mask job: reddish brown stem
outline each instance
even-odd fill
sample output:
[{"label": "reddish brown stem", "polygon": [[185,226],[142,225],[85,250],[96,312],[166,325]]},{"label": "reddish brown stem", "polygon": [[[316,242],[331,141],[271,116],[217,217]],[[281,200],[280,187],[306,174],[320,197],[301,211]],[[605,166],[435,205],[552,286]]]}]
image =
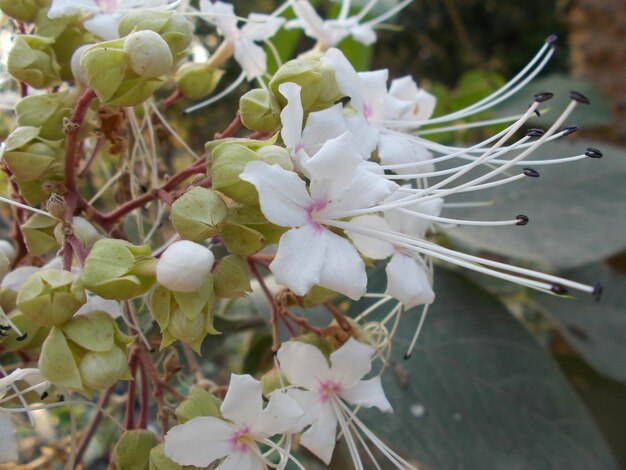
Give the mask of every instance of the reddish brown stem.
[{"label": "reddish brown stem", "polygon": [[223,132],[214,134],[214,139],[218,140],[230,137],[236,133],[242,126],[241,116],[239,112],[237,112],[235,117],[233,120]]},{"label": "reddish brown stem", "polygon": [[149,411],[150,404],[149,393],[148,375],[142,370],[140,374],[141,379],[140,412],[138,426],[138,428],[142,429],[146,429],[148,425]]},{"label": "reddish brown stem", "polygon": [[135,407],[136,385],[136,380],[138,364],[138,358],[134,349],[129,359],[129,368],[132,379],[128,382],[128,390],[126,406],[123,427],[127,430],[135,429],[134,413]]},{"label": "reddish brown stem", "polygon": [[[66,189],[69,193],[76,193],[76,188],[75,173],[79,131],[91,102],[96,98],[95,92],[91,89],[87,89],[79,99],[70,120],[70,127],[67,132],[66,143],[65,166],[65,176],[64,180]],[[75,207],[70,206],[70,213]]]},{"label": "reddish brown stem", "polygon": [[269,290],[262,276],[258,271],[254,262],[255,261],[248,260],[248,264],[251,272],[258,281],[271,308],[271,319],[270,317],[271,324],[273,341],[272,344],[272,351],[274,352],[278,351],[280,343],[278,326],[279,308],[273,296]]},{"label": "reddish brown stem", "polygon": [[110,397],[113,391],[113,388],[107,388],[101,392],[97,403],[97,407],[92,415],[90,420],[82,435],[78,444],[75,459],[76,464],[79,465],[82,460],[84,453],[96,430],[101,420],[103,408],[107,406]]},{"label": "reddish brown stem", "polygon": [[169,96],[163,100],[162,105],[165,109],[166,108],[174,104],[184,97],[180,90],[177,89]]},{"label": "reddish brown stem", "polygon": [[330,303],[326,302],[324,305],[334,318],[342,329],[348,332],[352,332],[352,328],[351,326],[343,314],[334,306]]}]

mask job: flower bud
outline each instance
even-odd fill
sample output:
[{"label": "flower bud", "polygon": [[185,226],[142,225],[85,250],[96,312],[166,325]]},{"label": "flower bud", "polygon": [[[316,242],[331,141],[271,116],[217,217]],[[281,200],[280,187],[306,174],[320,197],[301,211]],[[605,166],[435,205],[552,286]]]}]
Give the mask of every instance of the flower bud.
[{"label": "flower bud", "polygon": [[228,209],[223,199],[213,190],[199,187],[195,187],[188,191],[175,201],[171,209],[171,219],[177,232],[184,238],[194,241],[201,241],[218,234],[221,230],[228,216]]},{"label": "flower bud", "polygon": [[9,263],[13,263],[15,260],[16,256],[16,252],[15,248],[12,243],[6,240],[2,239],[0,239],[0,250],[2,253],[7,259]]},{"label": "flower bud", "polygon": [[273,391],[284,388],[289,383],[285,376],[281,373],[275,368],[273,368],[261,376],[262,392],[264,396],[269,396]]},{"label": "flower bud", "polygon": [[59,326],[69,320],[86,301],[86,295],[81,280],[77,275],[67,271],[52,269],[45,269],[35,273],[28,278],[19,291],[17,299],[17,307],[31,320],[43,326]]},{"label": "flower bud", "polygon": [[7,69],[16,79],[20,80],[37,89],[49,88],[60,84],[60,67],[56,60],[55,54],[51,46],[54,42],[54,38],[32,35],[16,35],[13,40],[13,46],[8,56]]},{"label": "flower bud", "polygon": [[239,107],[240,116],[243,124],[249,129],[261,132],[269,132],[275,130],[280,123],[280,107],[272,94],[268,90],[262,89],[252,89],[240,98]]},{"label": "flower bud", "polygon": [[277,164],[283,168],[289,170],[293,170],[293,166],[290,155],[289,151],[283,147],[275,145],[270,145],[259,148],[256,153],[259,155],[264,162],[270,165]]},{"label": "flower bud", "polygon": [[[102,237],[94,226],[87,220],[81,217],[74,217],[72,223],[72,228],[74,234],[84,246],[88,249],[98,240]],[[54,234],[55,238],[60,245],[63,243],[65,237],[63,233],[63,224],[59,222],[54,229]]]},{"label": "flower bud", "polygon": [[233,255],[229,255],[221,259],[214,271],[213,275],[214,279],[214,286],[215,294],[219,297],[230,298],[242,297],[253,291],[250,285],[247,263],[241,257]]},{"label": "flower bud", "polygon": [[98,352],[88,351],[82,358],[80,363],[79,370],[83,385],[91,389],[105,389],[115,384],[118,380],[130,378],[128,370],[127,357],[124,351],[119,348],[115,347],[109,351],[103,352]]},{"label": "flower bud", "polygon": [[50,0],[0,0],[0,10],[6,15],[19,21],[30,22],[34,20],[38,12],[43,9],[47,10]]},{"label": "flower bud", "polygon": [[322,83],[320,67],[321,65],[319,60],[295,59],[285,63],[276,72],[269,84],[269,88],[281,106],[285,106],[287,101],[278,90],[281,83],[291,82],[300,85],[302,89],[301,94],[302,105],[305,110],[310,109],[319,97],[322,90]]},{"label": "flower bud", "polygon": [[86,51],[93,44],[85,44],[75,50],[71,58],[70,63],[71,70],[76,84],[84,88],[88,87],[88,81],[86,76],[81,66],[81,60],[83,55]]},{"label": "flower bud", "polygon": [[156,272],[157,282],[172,291],[177,292],[195,292],[202,286],[210,275],[215,258],[211,251],[207,248],[191,241],[182,240],[174,243],[165,250],[158,261],[156,267]]},{"label": "flower bud", "polygon": [[183,424],[193,418],[203,416],[221,417],[221,413],[220,409],[222,401],[214,395],[201,387],[195,386],[191,388],[187,397],[176,407],[175,412],[177,418],[178,424]]},{"label": "flower bud", "polygon": [[213,92],[224,74],[223,70],[213,68],[204,64],[186,63],[177,71],[176,80],[178,86],[178,90],[187,98],[192,99],[199,99],[204,97]]},{"label": "flower bud", "polygon": [[58,220],[41,214],[35,214],[26,221],[21,227],[25,242],[28,249],[31,254],[37,256],[44,254],[59,246],[54,235],[54,227],[58,224]]},{"label": "flower bud", "polygon": [[24,98],[19,101],[16,106],[16,112],[19,126],[28,126],[40,128],[38,134],[39,139],[54,140],[61,140],[65,138],[65,134],[63,128],[63,122],[64,118],[69,118],[75,103],[75,95],[67,91],[64,92],[35,95],[31,95]]},{"label": "flower bud", "polygon": [[163,75],[169,72],[173,64],[173,58],[168,45],[159,34],[149,30],[144,30],[133,33],[126,37],[124,44],[124,51],[129,55],[129,65],[133,72],[142,77],[155,78]]},{"label": "flower bud", "polygon": [[114,450],[114,457],[115,465],[118,470],[148,470],[150,462],[150,452],[152,448],[157,442],[155,435],[150,431],[142,429],[124,431]]},{"label": "flower bud", "polygon": [[83,281],[86,288],[96,294],[106,299],[119,300],[126,300],[146,293],[155,282],[156,259],[150,256],[150,245],[137,246],[122,240],[106,239],[101,239],[94,244],[86,260],[83,272]]}]

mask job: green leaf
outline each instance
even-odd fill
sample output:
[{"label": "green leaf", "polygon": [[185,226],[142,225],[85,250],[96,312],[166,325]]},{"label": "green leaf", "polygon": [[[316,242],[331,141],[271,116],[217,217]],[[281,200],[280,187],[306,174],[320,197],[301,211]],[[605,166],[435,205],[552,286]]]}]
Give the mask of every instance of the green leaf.
[{"label": "green leaf", "polygon": [[[411,456],[428,468],[455,469],[496,469],[529,468],[546,470],[557,469],[617,468],[616,463],[588,413],[551,358],[497,300],[459,275],[437,268],[435,286],[438,298],[432,306],[416,348],[409,360],[403,362],[402,357],[420,318],[418,309],[405,312],[396,336],[392,370],[383,376],[383,387],[394,409],[394,414],[383,414],[375,410],[364,410],[363,417],[372,430],[406,455]],[[370,290],[379,291],[385,284],[384,275],[376,278]]]},{"label": "green leaf", "polygon": [[575,140],[547,145],[533,159],[564,157],[582,154],[589,147],[600,148],[605,156],[602,160],[587,158],[580,161],[552,166],[535,166],[541,176],[487,190],[461,194],[461,197],[448,197],[447,202],[493,201],[492,205],[487,207],[451,209],[447,212],[447,216],[471,220],[504,220],[514,218],[516,214],[526,214],[531,222],[526,226],[490,227],[463,227],[447,229],[446,233],[456,241],[476,251],[482,250],[503,256],[568,269],[605,258],[626,248],[626,207],[623,203],[626,198],[624,149],[599,142]]},{"label": "green leaf", "polygon": [[625,275],[613,270],[607,264],[595,263],[562,273],[564,277],[593,285],[599,281],[604,285],[604,293],[599,302],[588,296],[582,296],[574,301],[547,296],[539,296],[535,299],[571,345],[598,371],[615,380],[626,382],[626,350],[624,346],[626,342],[626,290],[624,290]]},{"label": "green leaf", "polygon": [[579,106],[570,117],[568,121],[583,127],[597,127],[611,125],[613,120],[610,107],[603,93],[591,82],[582,78],[575,78],[556,73],[533,81],[496,109],[496,114],[501,117],[523,113],[532,101],[535,93],[549,91],[555,94],[553,98],[540,108],[550,111],[541,113],[546,117],[534,117],[528,122],[532,126],[540,126],[545,125],[546,119],[554,119],[560,111],[566,107],[569,102],[569,91],[574,90],[583,94],[591,100],[591,107]]}]

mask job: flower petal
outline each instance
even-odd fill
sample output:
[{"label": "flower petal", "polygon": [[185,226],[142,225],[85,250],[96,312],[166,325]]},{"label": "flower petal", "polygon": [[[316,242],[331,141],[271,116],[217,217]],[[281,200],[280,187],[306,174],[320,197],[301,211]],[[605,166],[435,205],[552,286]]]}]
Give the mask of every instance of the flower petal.
[{"label": "flower petal", "polygon": [[407,76],[392,80],[389,90],[389,95],[395,98],[412,103],[409,111],[403,116],[388,116],[392,118],[402,118],[420,121],[429,119],[433,113],[436,105],[436,97],[424,90],[418,87],[412,77]]},{"label": "flower petal", "polygon": [[330,379],[330,369],[327,360],[319,349],[309,344],[296,341],[288,341],[282,345],[277,354],[281,371],[292,385],[305,388],[311,391],[317,391],[320,382]]},{"label": "flower petal", "polygon": [[359,114],[345,118],[346,124],[353,137],[354,144],[361,156],[366,160],[370,158],[372,153],[378,145],[380,131],[375,127],[369,124],[363,115]]},{"label": "flower petal", "polygon": [[385,412],[393,412],[392,408],[383,390],[380,376],[376,376],[371,379],[359,381],[352,387],[342,392],[338,395],[352,405],[362,406],[367,408],[376,407]]},{"label": "flower petal", "polygon": [[205,467],[214,461],[229,454],[233,449],[230,439],[235,430],[226,422],[216,417],[196,417],[183,424],[172,427],[165,436],[165,456],[180,465],[193,465],[199,467]]},{"label": "flower petal", "polygon": [[355,209],[368,208],[373,206],[387,198],[398,189],[398,185],[385,177],[379,165],[373,162],[369,162],[363,161],[356,170],[354,177],[347,188],[340,194],[340,199],[333,201],[329,205],[326,213],[330,215],[335,211]]},{"label": "flower petal", "polygon": [[297,227],[307,223],[309,215],[307,208],[313,203],[305,187],[305,183],[296,173],[285,170],[278,165],[268,165],[264,162],[254,161],[248,163],[240,175],[241,179],[254,185],[259,193],[259,200],[262,212],[269,221],[277,225],[285,227]]},{"label": "flower petal", "polygon": [[284,18],[263,14],[255,13],[251,13],[248,17],[249,22],[247,23],[240,29],[241,37],[247,39],[255,41],[261,41],[270,38],[276,34],[286,20]]},{"label": "flower petal", "polygon": [[286,392],[287,396],[293,399],[303,411],[304,413],[298,421],[290,430],[291,433],[298,433],[302,431],[304,427],[309,425],[316,420],[320,413],[319,407],[329,405],[320,400],[320,394],[316,392],[294,388],[289,388]]},{"label": "flower petal", "polygon": [[277,283],[285,285],[297,295],[303,296],[315,285],[319,283],[323,264],[326,263],[326,257],[328,240],[324,234],[328,230],[316,224],[307,224],[301,227],[287,231],[280,239],[276,255],[270,266]]},{"label": "flower petal", "polygon": [[377,38],[375,33],[372,27],[367,25],[359,25],[351,28],[350,33],[355,40],[367,46],[371,45],[375,43]]},{"label": "flower petal", "polygon": [[38,368],[17,368],[7,376],[0,379],[0,398],[2,398],[13,385],[16,381],[25,381],[30,386],[37,386],[34,390],[35,393],[42,394],[50,385],[43,377]]},{"label": "flower petal", "polygon": [[234,57],[241,67],[249,81],[263,75],[267,69],[267,57],[265,51],[261,47],[250,40],[238,40],[234,42]]},{"label": "flower petal", "polygon": [[238,21],[235,15],[234,8],[231,4],[219,1],[213,2],[206,0],[200,0],[200,12],[209,16],[214,16],[209,20],[217,26],[223,36],[229,39],[233,39],[238,34],[237,23]]},{"label": "flower petal", "polygon": [[320,459],[327,465],[330,463],[336,442],[336,438],[337,418],[332,407],[328,404],[327,406],[320,407],[318,417],[307,430],[301,436],[300,443]]},{"label": "flower petal", "polygon": [[[215,470],[262,470],[266,468],[262,460],[251,450],[247,449],[244,451],[235,451],[224,460]],[[255,445],[254,443],[249,445]]]},{"label": "flower petal", "polygon": [[254,425],[262,411],[262,388],[261,383],[253,378],[249,375],[243,375],[231,374],[230,381],[227,392],[220,408],[223,416],[237,425],[250,427]]},{"label": "flower petal", "polygon": [[288,432],[293,429],[304,415],[304,411],[300,407],[297,402],[280,391],[274,391],[270,396],[269,403],[259,415],[250,432],[261,439],[275,435]]},{"label": "flower petal", "polygon": [[340,89],[343,93],[351,98],[350,104],[362,114],[364,111],[364,92],[363,85],[356,71],[341,51],[335,48],[330,48],[322,58],[323,62],[330,63],[334,70],[337,83]]},{"label": "flower petal", "polygon": [[367,285],[367,277],[364,262],[358,254],[356,248],[346,239],[325,229],[323,236],[327,239],[326,257],[325,256],[320,275],[319,285],[343,294],[352,299],[357,300],[365,294]]},{"label": "flower petal", "polygon": [[[424,162],[432,159],[432,154],[423,146],[407,137],[386,134],[382,134],[379,141],[378,152],[379,157],[382,164],[387,165]],[[434,170],[434,165],[432,164],[392,169],[396,174],[409,174],[430,172]]]},{"label": "flower petal", "polygon": [[16,461],[18,458],[18,445],[16,437],[16,431],[10,415],[6,413],[0,413],[0,463],[7,463]]},{"label": "flower petal", "polygon": [[348,389],[352,387],[371,370],[372,357],[375,352],[374,348],[358,341],[350,337],[346,343],[330,355],[331,369],[331,380],[341,385],[342,389]]},{"label": "flower petal", "polygon": [[307,119],[305,127],[302,133],[302,143],[309,156],[312,156],[320,150],[324,143],[339,136],[348,131],[343,116],[341,103],[321,111],[310,113]]},{"label": "flower petal", "polygon": [[[361,253],[365,256],[371,259],[384,259],[392,255],[394,251],[393,244],[383,240],[346,230],[345,232],[350,238]],[[350,223],[360,226],[387,231],[392,231],[385,219],[380,216],[368,214],[351,219]]]},{"label": "flower petal", "polygon": [[390,295],[399,300],[407,309],[418,305],[433,303],[435,296],[428,279],[428,275],[422,264],[412,257],[399,253],[395,253],[392,257],[386,268],[387,280],[387,285],[386,294]]},{"label": "flower petal", "polygon": [[118,24],[122,16],[122,13],[114,13],[110,14],[99,14],[88,20],[83,23],[86,30],[104,40],[113,40],[119,38],[118,28]]},{"label": "flower petal", "polygon": [[302,139],[303,110],[301,100],[301,87],[295,83],[287,82],[279,85],[279,92],[287,99],[287,104],[283,109],[280,114],[282,126],[281,135],[286,147],[292,150],[292,153],[297,153],[301,145]]},{"label": "flower petal", "polygon": [[76,13],[85,12],[99,12],[101,9],[95,0],[53,0],[48,10],[47,15],[50,18],[55,18],[72,15]]},{"label": "flower petal", "polygon": [[384,119],[384,100],[387,93],[388,70],[384,69],[375,71],[363,72],[358,73],[358,79],[360,80],[363,92],[364,107],[363,110],[364,115],[370,122],[382,119]]}]

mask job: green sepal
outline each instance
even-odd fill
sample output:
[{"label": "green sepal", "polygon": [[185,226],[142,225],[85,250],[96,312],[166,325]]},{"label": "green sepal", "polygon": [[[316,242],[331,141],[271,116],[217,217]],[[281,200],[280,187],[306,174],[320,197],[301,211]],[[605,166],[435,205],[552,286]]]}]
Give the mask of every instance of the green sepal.
[{"label": "green sepal", "polygon": [[213,273],[214,279],[214,287],[216,295],[223,298],[231,298],[242,297],[253,291],[250,284],[247,262],[240,257],[235,255],[230,255],[221,259]]},{"label": "green sepal", "polygon": [[261,250],[266,244],[266,240],[264,235],[258,231],[245,225],[233,224],[227,224],[223,229],[220,237],[229,252],[236,255],[243,256],[249,256],[254,254]]},{"label": "green sepal", "polygon": [[94,311],[84,315],[76,316],[60,327],[68,339],[87,350],[98,352],[110,351],[115,345],[115,340],[114,321],[107,313],[99,311]]},{"label": "green sepal", "polygon": [[270,132],[276,129],[280,123],[280,107],[278,102],[271,92],[264,89],[254,89],[249,91],[240,98],[239,109],[242,123],[249,129],[260,132]]},{"label": "green sepal", "polygon": [[173,203],[170,216],[176,230],[182,238],[198,242],[218,234],[221,230],[228,217],[228,209],[222,197],[213,190],[199,187],[194,187],[183,195]]},{"label": "green sepal", "polygon": [[37,89],[48,88],[60,84],[60,67],[56,60],[55,54],[51,46],[54,42],[54,38],[32,35],[24,35],[20,34],[13,37],[13,45],[9,54],[7,64],[7,71],[17,79],[20,80]]},{"label": "green sepal", "polygon": [[150,451],[157,442],[156,436],[152,432],[142,429],[126,430],[121,436],[114,450],[114,459],[117,470],[148,470],[150,461]]},{"label": "green sepal", "polygon": [[222,401],[217,397],[201,387],[193,386],[186,398],[176,407],[175,412],[177,418],[178,424],[183,424],[193,418],[203,416],[222,418],[220,409]]},{"label": "green sepal", "polygon": [[35,214],[24,223],[21,228],[23,233],[26,245],[30,253],[37,256],[47,253],[49,251],[58,247],[58,243],[54,235],[54,229],[59,220],[40,214]]},{"label": "green sepal", "polygon": [[123,50],[123,40],[118,39],[97,44],[91,47],[85,51],[81,58],[80,65],[85,74],[90,87],[94,90],[100,101],[107,102],[116,92],[125,79],[126,71],[128,64],[128,56]]},{"label": "green sepal", "polygon": [[322,84],[320,66],[319,60],[294,59],[285,63],[277,70],[269,84],[269,88],[282,107],[288,103],[278,89],[282,83],[291,82],[300,85],[302,89],[301,94],[301,98],[303,109],[307,110],[311,108],[318,98],[322,90]]},{"label": "green sepal", "polygon": [[41,353],[38,364],[39,369],[43,377],[50,382],[56,385],[78,390],[83,388],[81,377],[73,354],[66,338],[60,329],[55,327],[50,332],[43,344]]},{"label": "green sepal", "polygon": [[171,292],[182,313],[190,320],[192,320],[201,314],[212,302],[214,294],[213,284],[214,284],[212,276],[208,276],[201,288],[194,292]]},{"label": "green sepal", "polygon": [[[182,470],[183,467],[175,463],[164,455],[164,443],[161,443],[156,446],[150,451],[150,459],[149,470]],[[185,467],[188,468],[195,468],[193,467]]]},{"label": "green sepal", "polygon": [[111,350],[102,352],[88,351],[83,355],[80,361],[79,368],[80,375],[84,386],[90,389],[104,389],[110,387],[120,380],[129,380],[131,377],[128,368],[126,351],[114,346]]}]

